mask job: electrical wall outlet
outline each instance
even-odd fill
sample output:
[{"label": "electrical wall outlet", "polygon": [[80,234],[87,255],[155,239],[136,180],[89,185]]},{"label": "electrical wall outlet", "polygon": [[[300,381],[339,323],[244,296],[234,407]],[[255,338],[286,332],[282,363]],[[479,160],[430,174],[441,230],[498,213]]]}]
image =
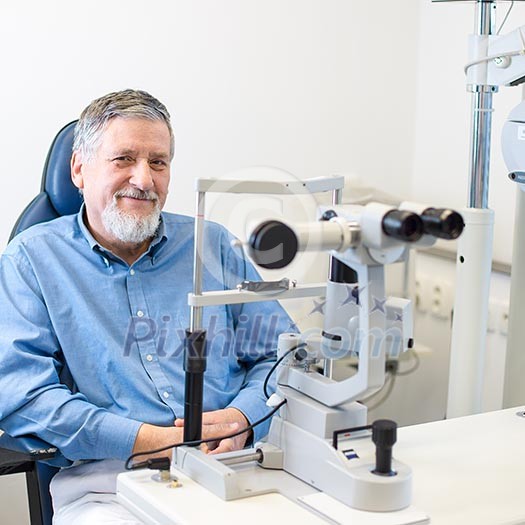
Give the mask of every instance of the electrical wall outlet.
[{"label": "electrical wall outlet", "polygon": [[449,319],[453,308],[454,296],[451,284],[448,282],[430,278],[428,275],[421,274],[416,276],[415,287],[415,305],[418,312],[423,313],[429,313],[436,317],[443,319]]},{"label": "electrical wall outlet", "polygon": [[442,281],[435,280],[431,282],[430,290],[431,292],[431,313],[435,316],[444,319],[450,318],[453,307],[453,303],[454,297],[450,283]]},{"label": "electrical wall outlet", "polygon": [[430,285],[430,280],[429,276],[425,275],[420,275],[416,277],[415,284],[415,306],[417,310],[422,313],[428,312],[431,308]]}]

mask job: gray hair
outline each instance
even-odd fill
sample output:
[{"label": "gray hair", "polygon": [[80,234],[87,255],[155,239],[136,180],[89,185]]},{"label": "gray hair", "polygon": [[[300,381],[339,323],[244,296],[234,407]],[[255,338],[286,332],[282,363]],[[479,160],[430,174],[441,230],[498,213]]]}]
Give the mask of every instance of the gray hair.
[{"label": "gray hair", "polygon": [[167,126],[170,134],[170,157],[173,158],[174,152],[174,138],[170,120],[170,115],[166,107],[157,99],[145,91],[127,89],[122,91],[110,93],[91,102],[81,114],[74,131],[73,151],[79,151],[86,158],[90,158],[99,144],[102,134],[111,119],[116,117],[125,118],[141,118],[149,120],[164,122]]}]

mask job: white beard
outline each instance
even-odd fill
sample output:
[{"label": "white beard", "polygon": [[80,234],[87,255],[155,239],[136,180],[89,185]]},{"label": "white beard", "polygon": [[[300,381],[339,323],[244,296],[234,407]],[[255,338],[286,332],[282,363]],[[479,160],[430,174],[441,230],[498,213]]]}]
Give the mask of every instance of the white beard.
[{"label": "white beard", "polygon": [[[102,214],[102,221],[105,228],[110,234],[122,242],[127,243],[140,244],[154,236],[159,226],[161,210],[158,201],[158,195],[154,192],[145,192],[129,189],[115,193],[112,201],[104,210]],[[139,217],[125,212],[120,209],[117,204],[118,198],[122,196],[127,196],[139,198],[146,198],[154,201],[155,206],[151,213],[146,217]]]}]

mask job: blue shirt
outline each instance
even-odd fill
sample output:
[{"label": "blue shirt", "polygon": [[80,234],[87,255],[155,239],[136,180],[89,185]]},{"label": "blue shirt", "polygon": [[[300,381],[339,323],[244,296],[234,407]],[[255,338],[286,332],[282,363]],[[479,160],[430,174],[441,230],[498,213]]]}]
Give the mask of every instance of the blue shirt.
[{"label": "blue shirt", "polygon": [[[192,289],[194,222],[190,217],[163,213],[158,233],[146,253],[130,266],[97,243],[84,224],[81,211],[78,215],[67,216],[33,227],[18,235],[8,246],[0,261],[0,428],[13,437],[33,435],[55,446],[70,460],[115,458],[124,460],[131,452],[141,422],[170,427],[176,417],[183,417],[184,395],[183,346],[185,329],[190,325],[187,295]],[[252,423],[267,413],[262,384],[274,360],[277,335],[290,329],[290,319],[275,301],[241,305],[204,307],[203,326],[208,330],[207,369],[205,373],[204,411],[236,406]],[[207,221],[205,229],[203,290],[231,289],[244,279],[259,280],[257,272],[230,244],[231,238],[225,228]],[[254,441],[262,438],[269,428],[267,423],[254,429]]]}]

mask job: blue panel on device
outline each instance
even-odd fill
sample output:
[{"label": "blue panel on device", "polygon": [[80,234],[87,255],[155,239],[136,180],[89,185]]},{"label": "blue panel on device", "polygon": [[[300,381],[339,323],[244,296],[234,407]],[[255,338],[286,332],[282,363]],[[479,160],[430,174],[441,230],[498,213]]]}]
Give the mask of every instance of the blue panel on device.
[{"label": "blue panel on device", "polygon": [[359,458],[358,454],[356,453],[354,449],[345,449],[347,450],[342,450],[342,452],[348,460]]}]

